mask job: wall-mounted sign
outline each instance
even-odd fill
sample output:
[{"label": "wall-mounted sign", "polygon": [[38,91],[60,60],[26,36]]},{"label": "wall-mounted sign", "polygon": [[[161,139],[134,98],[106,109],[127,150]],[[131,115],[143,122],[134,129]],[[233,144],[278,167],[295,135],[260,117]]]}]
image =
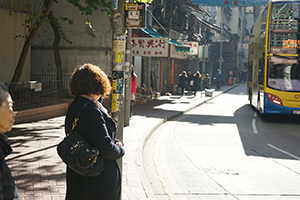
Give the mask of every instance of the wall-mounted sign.
[{"label": "wall-mounted sign", "polygon": [[168,53],[169,47],[168,38],[149,38],[141,37],[137,37],[132,39],[132,56],[136,56],[153,57],[168,57]]},{"label": "wall-mounted sign", "polygon": [[198,55],[198,42],[180,42],[185,45],[189,45],[190,47],[190,49],[188,55]]},{"label": "wall-mounted sign", "polygon": [[118,9],[118,0],[113,0],[113,9],[116,10]]},{"label": "wall-mounted sign", "polygon": [[125,8],[125,22],[126,28],[138,29],[142,29],[146,28],[146,4],[144,3],[126,3]]},{"label": "wall-mounted sign", "polygon": [[113,52],[125,52],[125,40],[113,40]]},{"label": "wall-mounted sign", "polygon": [[170,45],[170,58],[183,59],[187,59],[188,55],[188,50],[187,52],[183,52],[175,48],[177,47],[174,45]]}]

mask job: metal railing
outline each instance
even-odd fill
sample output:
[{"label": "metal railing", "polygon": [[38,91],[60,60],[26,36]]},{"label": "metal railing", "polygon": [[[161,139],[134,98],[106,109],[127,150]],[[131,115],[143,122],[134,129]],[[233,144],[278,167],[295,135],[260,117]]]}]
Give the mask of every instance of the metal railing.
[{"label": "metal railing", "polygon": [[24,82],[12,83],[9,87],[10,91],[9,91],[11,95],[14,102],[14,110],[18,111],[30,109],[40,107],[51,105],[58,104],[63,102],[63,93],[62,80],[53,80],[49,81],[45,81],[41,82],[36,81]]},{"label": "metal railing", "polygon": [[[31,74],[30,79],[31,80],[32,80],[40,82],[50,81],[57,80],[57,75],[40,74]],[[69,75],[63,75],[62,78],[62,85],[63,89],[65,89],[69,88],[69,81],[71,76]]]}]

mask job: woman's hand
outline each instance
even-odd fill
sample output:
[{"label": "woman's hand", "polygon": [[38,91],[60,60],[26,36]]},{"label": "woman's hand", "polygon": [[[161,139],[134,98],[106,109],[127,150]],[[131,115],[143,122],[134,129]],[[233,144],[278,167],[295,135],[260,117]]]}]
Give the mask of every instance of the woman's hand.
[{"label": "woman's hand", "polygon": [[123,143],[120,141],[116,143],[118,145],[122,147],[124,147]]}]

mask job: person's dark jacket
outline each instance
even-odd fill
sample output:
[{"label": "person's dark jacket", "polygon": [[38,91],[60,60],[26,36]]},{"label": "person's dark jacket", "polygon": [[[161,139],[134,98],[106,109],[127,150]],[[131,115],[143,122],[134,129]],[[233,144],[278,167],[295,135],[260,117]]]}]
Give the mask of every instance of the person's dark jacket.
[{"label": "person's dark jacket", "polygon": [[194,80],[193,89],[194,91],[198,91],[200,87],[201,83],[201,78],[197,76],[194,76],[193,79]]},{"label": "person's dark jacket", "polygon": [[119,167],[116,160],[122,157],[125,153],[123,148],[116,144],[117,140],[115,139],[116,135],[116,126],[112,118],[106,113],[101,110],[91,101],[81,96],[76,96],[75,100],[71,104],[68,109],[65,121],[65,129],[66,133],[70,131],[75,117],[80,108],[86,103],[90,102],[82,111],[79,120],[75,129],[90,145],[95,147],[99,150],[101,155],[104,159],[104,171],[99,176],[93,177],[85,177],[78,174],[69,168],[67,166],[67,172],[66,176],[67,180],[67,185],[66,200],[120,200],[121,192],[121,175]]},{"label": "person's dark jacket", "polygon": [[18,191],[13,178],[11,174],[11,172],[7,165],[4,157],[12,152],[12,149],[8,143],[5,139],[3,135],[4,134],[0,134],[0,163],[1,161],[0,168],[1,166],[0,173],[0,200],[17,200],[21,199],[19,197]]},{"label": "person's dark jacket", "polygon": [[187,85],[187,80],[188,80],[187,76],[180,74],[179,77],[179,82],[178,86],[182,88],[185,88]]},{"label": "person's dark jacket", "polygon": [[216,72],[215,77],[216,77],[216,81],[219,82],[221,81],[221,78],[222,76],[220,72]]}]

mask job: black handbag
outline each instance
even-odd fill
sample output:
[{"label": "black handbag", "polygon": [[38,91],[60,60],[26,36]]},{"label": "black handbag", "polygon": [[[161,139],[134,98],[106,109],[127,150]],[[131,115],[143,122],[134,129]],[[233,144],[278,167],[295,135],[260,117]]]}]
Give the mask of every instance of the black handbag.
[{"label": "black handbag", "polygon": [[72,125],[72,129],[62,141],[58,144],[57,149],[58,154],[65,164],[74,171],[82,176],[91,177],[97,176],[101,174],[104,169],[104,163],[103,158],[100,157],[100,153],[98,149],[89,145],[80,134],[75,131],[75,128],[79,119],[81,113],[84,108],[88,103],[87,103],[82,106],[77,115]]}]

